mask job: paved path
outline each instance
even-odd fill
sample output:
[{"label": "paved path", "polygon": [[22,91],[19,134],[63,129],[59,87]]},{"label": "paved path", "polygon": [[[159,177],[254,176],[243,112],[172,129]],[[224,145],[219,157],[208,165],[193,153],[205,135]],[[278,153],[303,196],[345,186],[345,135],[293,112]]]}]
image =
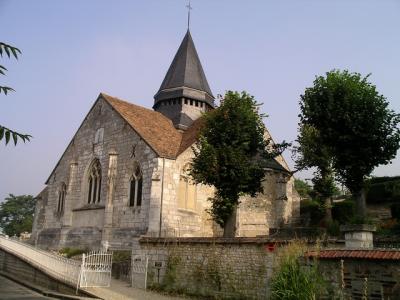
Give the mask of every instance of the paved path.
[{"label": "paved path", "polygon": [[84,288],[88,291],[100,298],[107,300],[183,300],[188,298],[177,297],[164,295],[150,291],[145,291],[141,289],[130,287],[129,283],[118,280],[112,279],[110,288]]},{"label": "paved path", "polygon": [[43,296],[21,285],[2,276],[0,276],[0,299],[3,300],[33,300],[52,299],[56,299]]}]

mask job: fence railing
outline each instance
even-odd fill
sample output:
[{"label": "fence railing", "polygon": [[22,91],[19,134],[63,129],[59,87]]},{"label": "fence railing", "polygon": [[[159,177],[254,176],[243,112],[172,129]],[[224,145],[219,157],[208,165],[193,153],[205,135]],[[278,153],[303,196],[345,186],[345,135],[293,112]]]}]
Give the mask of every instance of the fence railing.
[{"label": "fence railing", "polygon": [[26,261],[33,266],[41,270],[45,273],[54,277],[64,282],[75,285],[77,284],[81,267],[81,262],[65,258],[64,257],[41,250],[32,246],[10,238],[0,237],[0,248],[7,250],[16,256]]}]

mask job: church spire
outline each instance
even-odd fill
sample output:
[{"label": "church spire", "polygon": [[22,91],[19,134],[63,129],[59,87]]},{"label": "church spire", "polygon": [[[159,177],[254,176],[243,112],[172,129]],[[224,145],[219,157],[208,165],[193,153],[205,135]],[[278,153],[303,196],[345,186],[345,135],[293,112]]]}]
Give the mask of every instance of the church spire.
[{"label": "church spire", "polygon": [[174,98],[183,97],[195,100],[201,101],[212,107],[214,106],[214,97],[209,86],[193,41],[189,29],[188,29],[186,34],[171,64],[158,92],[154,97],[155,101],[155,106],[161,101]]},{"label": "church spire", "polygon": [[191,124],[205,112],[214,108],[214,97],[209,86],[193,41],[189,29],[188,29],[184,38],[175,56],[157,93],[154,97],[155,100],[153,109],[163,114],[172,120],[176,128],[183,130],[187,129]]}]

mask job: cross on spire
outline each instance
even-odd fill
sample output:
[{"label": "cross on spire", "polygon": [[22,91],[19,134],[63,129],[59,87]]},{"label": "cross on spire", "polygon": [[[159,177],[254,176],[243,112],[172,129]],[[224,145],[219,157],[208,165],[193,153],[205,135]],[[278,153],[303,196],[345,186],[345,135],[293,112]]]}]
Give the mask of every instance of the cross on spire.
[{"label": "cross on spire", "polygon": [[190,28],[190,11],[192,10],[191,1],[189,0],[188,6],[187,4],[186,6],[188,10],[188,19],[187,23],[188,31]]}]

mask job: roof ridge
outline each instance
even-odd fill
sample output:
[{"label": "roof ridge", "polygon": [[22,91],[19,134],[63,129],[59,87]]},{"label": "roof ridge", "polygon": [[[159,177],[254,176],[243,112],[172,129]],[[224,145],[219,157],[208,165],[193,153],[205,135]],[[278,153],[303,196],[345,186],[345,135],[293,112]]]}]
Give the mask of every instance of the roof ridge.
[{"label": "roof ridge", "polygon": [[156,111],[129,102],[100,92],[100,97],[104,99],[130,126],[148,145],[159,157],[174,159],[176,159],[182,139],[182,133],[175,128],[171,119]]},{"label": "roof ridge", "polygon": [[[109,99],[106,98],[111,98],[114,100],[119,101],[124,103],[141,109],[146,110],[152,113],[158,114],[160,116],[164,119],[171,123],[173,127],[173,122],[169,118],[165,116],[161,113],[152,109],[139,105],[135,104],[123,99],[109,95],[103,92],[101,92],[100,95],[103,96],[104,99],[108,101]],[[178,129],[177,132],[179,132]]]}]

